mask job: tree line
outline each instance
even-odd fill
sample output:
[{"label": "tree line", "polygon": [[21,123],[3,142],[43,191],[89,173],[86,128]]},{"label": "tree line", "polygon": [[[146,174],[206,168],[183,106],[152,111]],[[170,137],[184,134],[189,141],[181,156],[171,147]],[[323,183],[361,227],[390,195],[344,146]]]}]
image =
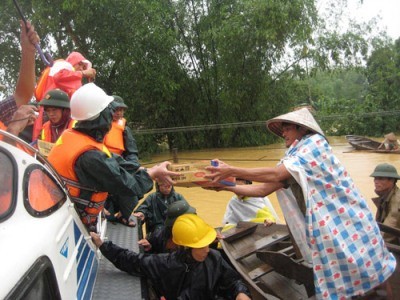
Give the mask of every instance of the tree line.
[{"label": "tree line", "polygon": [[[255,146],[273,142],[274,136],[265,133],[265,127],[259,122],[289,111],[295,106],[306,103],[315,107],[322,127],[329,134],[358,134],[375,135],[398,130],[397,119],[380,114],[369,116],[369,112],[397,110],[400,91],[398,73],[400,41],[393,42],[383,34],[371,36],[371,27],[366,24],[354,24],[341,32],[317,13],[317,1],[311,0],[166,0],[160,1],[131,0],[18,0],[27,18],[32,21],[40,35],[42,48],[51,52],[54,58],[64,58],[73,50],[79,51],[92,62],[97,71],[96,83],[110,93],[122,96],[129,107],[126,116],[136,136],[141,152],[156,152],[162,143],[171,148],[188,149]],[[19,34],[18,15],[11,1],[4,1],[0,4],[1,40],[1,80],[11,91],[17,77],[19,62]],[[178,128],[204,125],[204,130],[160,131],[150,134],[140,134],[142,129]],[[332,14],[336,14],[346,8],[346,1],[331,1]],[[210,126],[214,124],[239,124],[253,121],[255,126]],[[38,62],[37,76],[45,65]],[[340,118],[329,119],[329,115],[340,115]]]}]

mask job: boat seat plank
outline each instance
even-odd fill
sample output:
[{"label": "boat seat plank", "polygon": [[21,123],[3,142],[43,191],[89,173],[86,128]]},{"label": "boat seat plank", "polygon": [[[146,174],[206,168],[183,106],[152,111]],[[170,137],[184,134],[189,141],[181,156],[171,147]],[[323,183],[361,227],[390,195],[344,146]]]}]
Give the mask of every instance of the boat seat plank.
[{"label": "boat seat plank", "polygon": [[272,271],[273,271],[273,269],[270,265],[266,264],[262,264],[264,265],[258,266],[258,267],[254,269],[249,272],[248,273],[249,276],[251,280],[254,280]]},{"label": "boat seat plank", "polygon": [[[306,266],[296,266],[304,263],[299,260],[295,260],[296,256],[293,242],[290,237],[289,231],[286,225],[281,224],[277,224],[267,227],[262,224],[258,224],[256,230],[252,230],[251,234],[243,235],[239,238],[230,240],[222,239],[221,242],[222,248],[232,264],[240,274],[247,282],[250,288],[254,300],[273,299],[308,299],[312,292],[311,288],[300,283],[300,281],[286,277],[283,272],[278,272],[279,266],[275,269],[275,265],[261,259],[257,253],[266,251],[278,254],[277,258],[274,257],[283,268],[288,268],[291,274],[293,268],[297,272],[298,277]],[[241,224],[237,227],[241,228]],[[247,224],[243,225],[248,227]],[[280,258],[281,255],[284,259]]]},{"label": "boat seat plank", "polygon": [[257,251],[257,257],[274,268],[275,271],[290,279],[293,279],[304,285],[310,297],[315,292],[314,285],[313,271],[312,268],[307,266],[301,262],[296,261],[286,255],[282,253],[269,251]]},{"label": "boat seat plank", "polygon": [[285,239],[289,238],[289,234],[286,232],[282,232],[276,231],[273,235],[269,235],[261,238],[257,240],[253,241],[253,243],[241,249],[236,249],[236,251],[233,255],[236,260],[243,259],[243,258],[253,253],[266,247],[269,247]]},{"label": "boat seat plank", "polygon": [[296,255],[293,245],[291,245],[278,251],[280,253],[282,253],[290,257],[294,257]]},{"label": "boat seat plank", "polygon": [[234,241],[246,236],[253,234],[254,232],[257,228],[257,223],[243,222],[239,223],[237,227],[232,228],[224,232],[223,231],[224,240],[225,240],[230,243],[234,242]]},{"label": "boat seat plank", "polygon": [[[263,276],[261,281],[257,283],[260,288],[269,293],[280,299],[308,299],[309,297],[304,286],[297,283],[293,280],[285,277],[278,273],[274,272],[271,272]],[[268,297],[265,299],[269,299]]]}]

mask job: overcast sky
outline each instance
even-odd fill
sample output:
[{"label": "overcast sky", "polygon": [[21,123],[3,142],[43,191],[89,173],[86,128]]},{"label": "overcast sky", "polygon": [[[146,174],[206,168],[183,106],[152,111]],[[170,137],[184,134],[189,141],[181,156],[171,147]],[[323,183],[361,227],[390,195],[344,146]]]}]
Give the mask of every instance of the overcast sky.
[{"label": "overcast sky", "polygon": [[396,39],[400,36],[400,0],[364,0],[362,5],[358,5],[359,0],[348,0],[348,3],[354,7],[354,15],[358,17],[361,21],[366,21],[378,15],[382,18],[379,22],[384,30],[385,26],[389,37]]}]

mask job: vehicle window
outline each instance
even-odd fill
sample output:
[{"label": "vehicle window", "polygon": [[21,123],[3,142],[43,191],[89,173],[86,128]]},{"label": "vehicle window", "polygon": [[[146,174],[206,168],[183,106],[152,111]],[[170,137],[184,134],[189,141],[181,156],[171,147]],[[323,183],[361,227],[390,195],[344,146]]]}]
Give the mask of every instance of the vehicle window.
[{"label": "vehicle window", "polygon": [[66,201],[66,196],[63,190],[55,180],[48,172],[48,171],[39,165],[31,165],[27,170],[24,178],[25,194],[25,207],[32,215],[37,217],[46,216],[52,213],[60,207]]},{"label": "vehicle window", "polygon": [[16,175],[16,171],[12,162],[11,157],[4,152],[0,152],[0,186],[0,220],[4,220],[9,216],[12,211],[14,204],[13,198],[15,194],[15,187],[17,180]]},{"label": "vehicle window", "polygon": [[23,299],[27,300],[48,299],[61,299],[61,298],[54,270],[50,260],[46,257],[40,257],[20,280],[17,284],[5,299]]}]

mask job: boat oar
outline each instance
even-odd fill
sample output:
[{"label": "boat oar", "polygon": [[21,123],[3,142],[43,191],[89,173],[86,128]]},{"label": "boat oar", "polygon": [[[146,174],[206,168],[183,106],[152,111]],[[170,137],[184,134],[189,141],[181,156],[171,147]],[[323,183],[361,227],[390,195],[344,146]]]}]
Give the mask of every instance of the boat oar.
[{"label": "boat oar", "polygon": [[[37,43],[36,42],[35,47],[41,58],[41,59],[46,65],[51,67],[53,64],[53,60],[50,54],[48,53],[43,53],[43,52],[39,44]],[[16,0],[13,0],[13,2],[17,10],[25,25],[26,26],[27,26],[27,22]]]}]

